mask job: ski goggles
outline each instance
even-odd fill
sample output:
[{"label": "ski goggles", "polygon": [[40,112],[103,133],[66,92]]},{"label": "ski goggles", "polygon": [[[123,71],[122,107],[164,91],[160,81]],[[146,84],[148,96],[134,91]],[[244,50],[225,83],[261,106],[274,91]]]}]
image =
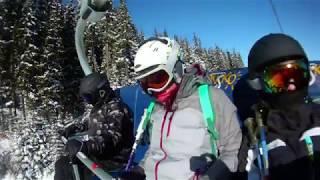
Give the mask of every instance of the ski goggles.
[{"label": "ski goggles", "polygon": [[268,93],[274,93],[291,92],[300,89],[308,84],[309,75],[309,71],[306,63],[302,60],[294,60],[292,61],[286,61],[282,63],[269,66],[264,70],[262,78],[264,83],[265,91]]},{"label": "ski goggles", "polygon": [[160,69],[160,70],[146,76],[140,79],[139,80],[140,83],[143,89],[149,91],[159,92],[163,90],[170,82],[172,78],[164,69]]}]

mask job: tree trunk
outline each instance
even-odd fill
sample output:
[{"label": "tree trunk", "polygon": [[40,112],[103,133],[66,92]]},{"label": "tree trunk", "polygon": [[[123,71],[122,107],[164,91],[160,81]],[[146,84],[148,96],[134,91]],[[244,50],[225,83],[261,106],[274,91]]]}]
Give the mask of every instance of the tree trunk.
[{"label": "tree trunk", "polygon": [[22,106],[23,118],[25,122],[26,120],[26,114],[25,101],[25,96],[24,91],[21,96],[21,102]]}]

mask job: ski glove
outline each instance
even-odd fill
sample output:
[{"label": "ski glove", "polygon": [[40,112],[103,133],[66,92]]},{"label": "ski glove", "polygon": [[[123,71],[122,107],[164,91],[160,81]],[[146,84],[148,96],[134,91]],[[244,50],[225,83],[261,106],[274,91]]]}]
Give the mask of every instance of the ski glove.
[{"label": "ski glove", "polygon": [[77,159],[76,154],[79,152],[84,152],[82,153],[87,154],[87,148],[84,142],[83,142],[73,139],[69,140],[68,140],[66,144],[66,150],[69,156],[70,162],[75,163],[77,162]]},{"label": "ski glove", "polygon": [[84,130],[84,127],[80,124],[73,124],[67,127],[63,130],[61,130],[58,132],[60,135],[65,137],[68,138],[75,134],[76,133],[80,132]]},{"label": "ski glove", "polygon": [[146,178],[143,168],[139,166],[137,166],[133,168],[128,171],[125,171],[120,174],[120,180],[145,180]]},{"label": "ski glove", "polygon": [[231,176],[232,174],[228,168],[222,160],[218,159],[217,159],[211,154],[207,154],[209,153],[199,156],[195,156],[191,157],[190,162],[190,169],[200,175],[206,176],[204,175],[207,175],[208,176],[210,180],[228,180],[232,178]]},{"label": "ski glove", "polygon": [[197,173],[197,174],[202,175],[206,173],[209,168],[216,159],[212,154],[207,153],[200,156],[194,156],[190,158],[190,170]]},{"label": "ski glove", "polygon": [[208,175],[209,179],[212,180],[231,180],[232,178],[232,174],[228,167],[226,165],[222,160],[218,159],[209,167],[209,168],[205,174]]}]

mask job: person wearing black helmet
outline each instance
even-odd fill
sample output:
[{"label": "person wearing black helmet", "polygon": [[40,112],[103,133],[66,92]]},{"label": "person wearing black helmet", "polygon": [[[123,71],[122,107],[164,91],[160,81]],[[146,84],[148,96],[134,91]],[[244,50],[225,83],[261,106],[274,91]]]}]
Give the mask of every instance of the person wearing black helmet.
[{"label": "person wearing black helmet", "polygon": [[[246,167],[242,168],[248,170],[250,175],[253,171],[254,167],[259,167],[261,177],[268,177],[268,179],[320,179],[320,105],[313,103],[308,96],[308,87],[312,77],[312,73],[309,69],[309,63],[308,58],[303,48],[299,42],[290,36],[283,34],[270,34],[263,37],[256,42],[251,49],[248,58],[248,67],[249,73],[248,82],[251,88],[257,92],[259,97],[259,102],[252,107],[255,122],[247,120],[247,126],[250,122],[251,127],[248,126],[248,133],[251,129],[250,139],[256,135],[260,145],[260,150],[249,149]],[[263,148],[263,142],[267,144]],[[263,134],[265,131],[265,139]]]},{"label": "person wearing black helmet", "polygon": [[[57,161],[55,179],[72,179],[72,169],[68,166],[69,162],[79,164],[77,165],[82,166],[77,160],[76,155],[80,151],[87,155],[91,159],[95,162],[102,164],[104,169],[108,171],[118,169],[123,167],[127,161],[133,142],[133,133],[131,117],[128,110],[125,105],[121,102],[119,98],[112,89],[106,76],[98,73],[92,73],[81,80],[80,87],[80,95],[83,99],[85,101],[93,106],[88,118],[83,122],[69,126],[60,134],[68,139],[66,146],[67,157],[63,157]],[[88,169],[81,169],[81,174],[85,179],[91,176]],[[86,140],[81,140],[73,138],[76,133],[81,134],[87,137]]]}]

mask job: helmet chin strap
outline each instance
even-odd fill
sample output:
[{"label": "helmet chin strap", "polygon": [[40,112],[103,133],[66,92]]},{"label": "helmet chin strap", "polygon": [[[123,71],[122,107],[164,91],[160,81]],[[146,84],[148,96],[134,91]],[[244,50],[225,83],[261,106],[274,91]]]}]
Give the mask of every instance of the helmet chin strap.
[{"label": "helmet chin strap", "polygon": [[176,83],[180,84],[185,70],[184,63],[183,61],[179,59],[176,63],[174,69],[173,74],[173,78]]},{"label": "helmet chin strap", "polygon": [[310,77],[309,86],[313,85],[315,83],[316,79],[316,78],[313,72],[312,71],[311,69],[310,71]]}]

